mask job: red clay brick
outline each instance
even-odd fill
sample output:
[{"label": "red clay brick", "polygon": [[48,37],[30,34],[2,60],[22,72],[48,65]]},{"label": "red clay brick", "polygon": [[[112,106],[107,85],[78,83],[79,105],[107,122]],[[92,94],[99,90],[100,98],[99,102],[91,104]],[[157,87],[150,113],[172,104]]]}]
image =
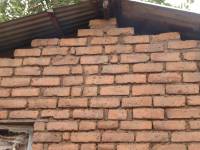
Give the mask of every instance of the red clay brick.
[{"label": "red clay brick", "polygon": [[178,84],[174,85],[167,85],[166,88],[166,93],[171,94],[184,94],[182,95],[191,94],[198,94],[199,92],[199,85],[195,84]]},{"label": "red clay brick", "polygon": [[121,63],[138,63],[147,62],[149,60],[149,56],[145,54],[122,54],[121,57]]},{"label": "red clay brick", "polygon": [[117,145],[117,150],[132,150],[130,149],[135,150],[149,150],[149,144],[121,144]]},{"label": "red clay brick", "polygon": [[4,87],[19,87],[28,86],[30,83],[30,78],[25,78],[19,77],[21,78],[17,77],[12,77],[14,78],[3,78],[1,81],[1,86]]},{"label": "red clay brick", "polygon": [[79,29],[78,32],[78,36],[81,37],[96,36],[103,36],[104,34],[103,30],[101,29]]},{"label": "red clay brick", "polygon": [[164,119],[164,109],[148,108],[139,108],[137,109],[133,109],[133,118],[140,119]]},{"label": "red clay brick", "polygon": [[24,58],[23,65],[28,65],[33,66],[34,65],[45,66],[50,64],[50,58],[43,58],[41,57],[37,58],[31,57],[33,58],[29,57],[26,57],[28,58]]},{"label": "red clay brick", "polygon": [[55,119],[68,119],[70,117],[70,113],[69,110],[61,110],[49,109],[47,110],[43,110],[41,113],[41,117],[44,118],[51,118],[51,117]]},{"label": "red clay brick", "polygon": [[195,129],[196,130],[200,129],[200,121],[198,120],[191,120],[193,121],[189,121],[190,130],[191,129]]},{"label": "red clay brick", "polygon": [[109,46],[105,46],[105,53],[109,54],[114,53],[120,54],[123,53],[132,53],[133,51],[133,47],[130,45],[107,45]]},{"label": "red clay brick", "polygon": [[117,109],[111,109],[113,110],[109,110],[108,113],[108,119],[113,120],[126,120],[127,118],[127,110]]},{"label": "red clay brick", "polygon": [[153,146],[152,150],[186,150],[186,145],[182,144],[164,144],[166,145],[159,144],[155,144],[157,145]]},{"label": "red clay brick", "polygon": [[25,108],[27,106],[27,102],[26,99],[1,99],[0,102],[0,109],[14,109]]},{"label": "red clay brick", "polygon": [[108,63],[108,56],[106,56],[100,55],[102,56],[97,55],[95,56],[82,56],[80,61],[82,61],[79,63],[84,64],[90,64],[88,65],[97,64],[104,64]]},{"label": "red clay brick", "polygon": [[168,44],[168,48],[171,49],[186,49],[193,48],[197,47],[198,43],[198,41],[190,40],[186,41],[169,41]]},{"label": "red clay brick", "polygon": [[98,72],[98,66],[96,65],[93,65],[89,66],[84,66],[84,73],[87,74],[97,74]]},{"label": "red clay brick", "polygon": [[129,91],[130,87],[128,86],[103,86],[105,87],[101,87],[100,90],[100,95],[109,95],[107,96],[111,95],[109,96],[116,95],[129,95],[130,92]]},{"label": "red clay brick", "polygon": [[154,129],[159,130],[185,130],[186,128],[186,122],[184,121],[177,120],[179,121],[173,120],[174,121],[169,120],[171,121],[154,121],[153,124]]},{"label": "red clay brick", "polygon": [[41,50],[39,49],[33,48],[35,49],[16,49],[14,53],[14,56],[17,57],[21,57],[36,56],[40,56],[41,52]]},{"label": "red clay brick", "polygon": [[47,143],[51,143],[52,141],[52,143],[56,142],[60,142],[62,139],[61,135],[62,134],[58,133],[50,132],[52,133],[48,132],[36,132],[35,134],[34,132],[33,139],[34,142],[37,142],[44,143],[42,142]]},{"label": "red clay brick", "polygon": [[119,35],[117,36],[122,35],[133,35],[134,33],[134,28],[128,27],[126,28],[111,28],[106,31],[107,35],[115,36]]},{"label": "red clay brick", "polygon": [[167,132],[165,132],[159,131],[161,132],[153,131],[147,131],[145,132],[140,132],[136,133],[136,141],[139,142],[165,142],[169,141],[169,136]]},{"label": "red clay brick", "polygon": [[181,36],[180,38],[180,33],[176,32],[171,32],[167,33],[162,33],[157,35],[153,35],[151,38],[151,41],[154,42],[159,42],[171,40],[180,40]]},{"label": "red clay brick", "polygon": [[56,77],[43,77],[39,78],[32,78],[32,80],[31,85],[34,86],[41,86],[39,87],[46,86],[56,86],[60,85],[60,78]]},{"label": "red clay brick", "polygon": [[88,131],[97,129],[96,128],[96,122],[92,121],[81,121],[79,124],[79,130],[84,131]]},{"label": "red clay brick", "polygon": [[35,122],[34,125],[34,131],[44,131],[45,129],[46,124],[43,122]]},{"label": "red clay brick", "polygon": [[71,67],[71,74],[82,74],[83,72],[82,66],[80,65],[75,66]]},{"label": "red clay brick", "polygon": [[68,86],[75,85],[79,85],[83,83],[83,77],[81,76],[67,76],[63,78],[63,85]]},{"label": "red clay brick", "polygon": [[109,75],[102,76],[92,75],[94,76],[90,76],[86,77],[85,82],[85,84],[92,84],[96,85],[107,84],[113,84],[114,82],[114,76],[107,76]]},{"label": "red clay brick", "polygon": [[78,97],[76,96],[81,96],[82,92],[82,87],[80,86],[75,86],[71,88],[71,96]]},{"label": "red clay brick", "polygon": [[186,101],[184,96],[160,96],[158,97],[154,97],[153,102],[155,107],[179,107],[184,106],[186,105]]},{"label": "red clay brick", "polygon": [[78,144],[69,144],[71,143],[62,144],[58,143],[60,144],[53,144],[49,145],[49,146],[48,150],[56,150],[54,149],[59,150],[68,150],[66,149],[73,150],[79,150],[79,148]]},{"label": "red clay brick", "polygon": [[9,114],[9,118],[16,119],[36,119],[37,118],[39,113],[38,112],[38,111],[23,110],[19,110],[17,111],[11,111]]},{"label": "red clay brick", "polygon": [[172,133],[172,137],[171,138],[172,142],[199,142],[200,140],[200,132],[196,131],[197,132],[176,132]]},{"label": "red clay brick", "polygon": [[112,131],[106,131],[108,132],[104,132],[102,135],[102,141],[105,142],[134,142],[135,136],[134,138],[134,133],[130,132],[129,133],[120,131],[117,132],[115,131],[110,132]]},{"label": "red clay brick", "polygon": [[117,55],[111,55],[110,61],[108,62],[113,63],[117,63],[119,60],[119,56]]},{"label": "red clay brick", "polygon": [[163,64],[161,63],[143,63],[139,64],[134,64],[133,67],[133,72],[162,72],[164,68]]},{"label": "red clay brick", "polygon": [[146,35],[140,35],[138,36],[127,36],[123,38],[123,42],[127,44],[131,44],[142,43],[149,43],[150,41],[150,36]]},{"label": "red clay brick", "polygon": [[70,38],[66,39],[61,39],[59,44],[61,47],[64,46],[83,46],[87,45],[87,38]]},{"label": "red clay brick", "polygon": [[118,41],[118,37],[94,37],[93,39],[92,37],[91,44],[92,45],[101,45],[116,44]]},{"label": "red clay brick", "polygon": [[73,118],[86,119],[103,119],[103,110],[98,109],[100,110],[94,109],[77,109],[73,111]]},{"label": "red clay brick", "polygon": [[122,107],[128,107],[126,108],[137,107],[148,107],[152,106],[152,98],[150,97],[130,97],[128,98],[123,98],[122,101]]},{"label": "red clay brick", "polygon": [[36,88],[15,88],[17,89],[13,89],[11,95],[14,97],[23,97],[21,96],[25,97],[38,96],[39,96],[40,92],[40,89]]},{"label": "red clay brick", "polygon": [[168,109],[166,110],[167,116],[167,117],[172,119],[176,118],[179,119],[196,118],[200,118],[200,110],[196,108],[178,108],[180,109],[176,108],[178,109]]},{"label": "red clay brick", "polygon": [[176,53],[175,52],[171,53],[155,53],[151,54],[151,60],[155,62],[165,62],[176,61],[180,61],[181,60],[180,55],[180,53]]},{"label": "red clay brick", "polygon": [[77,133],[72,133],[71,136],[71,141],[77,143],[75,142],[87,143],[92,142],[90,143],[95,142],[100,142],[100,137],[101,139],[100,134],[99,132],[79,132]]},{"label": "red clay brick", "polygon": [[70,70],[71,69],[67,66],[60,66],[52,67],[54,66],[50,66],[48,67],[44,67],[43,74],[44,75],[68,75]]},{"label": "red clay brick", "polygon": [[120,129],[125,130],[148,130],[152,129],[152,125],[151,121],[121,121],[120,125]]},{"label": "red clay brick", "polygon": [[89,105],[87,104],[88,102],[87,98],[73,98],[69,99],[71,98],[67,98],[65,99],[59,99],[58,106],[59,107],[65,108],[66,106],[66,108],[81,107],[86,107]]},{"label": "red clay brick", "polygon": [[0,119],[6,119],[8,116],[8,111],[0,111]]},{"label": "red clay brick", "polygon": [[52,64],[57,66],[62,65],[70,65],[73,64],[71,65],[76,64],[79,62],[79,57],[77,57],[68,55],[66,56],[61,56],[53,57],[52,62]]},{"label": "red clay brick", "polygon": [[1,89],[0,87],[0,97],[9,97],[10,96],[11,90],[9,89],[4,89],[6,88]]},{"label": "red clay brick", "polygon": [[35,76],[36,74],[36,76],[41,74],[41,71],[39,67],[17,67],[19,68],[15,68],[15,75],[26,76]]},{"label": "red clay brick", "polygon": [[33,99],[29,99],[28,102],[28,107],[31,108],[35,109],[42,108],[56,108],[57,104],[57,99],[52,98],[46,99],[48,98],[36,98],[38,99],[35,98]]},{"label": "red clay brick", "polygon": [[200,105],[200,96],[188,96],[187,99],[187,104],[193,106],[195,106]]},{"label": "red clay brick", "polygon": [[115,82],[118,83],[146,83],[146,75],[144,74],[127,74],[123,75],[117,75],[115,79]]},{"label": "red clay brick", "polygon": [[96,86],[85,86],[83,90],[83,96],[97,96],[98,92],[97,90],[98,90]]},{"label": "red clay brick", "polygon": [[173,62],[171,63],[167,63],[166,66],[166,70],[169,71],[193,71],[197,70],[197,64],[193,62],[174,62],[176,63]]},{"label": "red clay brick", "polygon": [[192,61],[192,60],[196,61],[200,60],[200,52],[196,51],[198,52],[189,52],[183,53],[183,56],[185,60],[187,60]]},{"label": "red clay brick", "polygon": [[55,122],[48,122],[47,125],[47,130],[50,131],[77,131],[78,129],[78,122],[74,121],[55,121],[57,122],[53,121]]},{"label": "red clay brick", "polygon": [[177,73],[159,73],[155,74],[150,74],[148,77],[148,82],[155,83],[169,83],[180,82],[182,78],[181,74]]},{"label": "red clay brick", "polygon": [[98,144],[98,150],[113,150],[115,146],[114,144]]},{"label": "red clay brick", "polygon": [[105,121],[101,120],[103,121],[99,121],[97,125],[98,129],[107,129],[105,130],[113,129],[117,129],[119,125],[118,126],[118,121]]},{"label": "red clay brick", "polygon": [[183,82],[200,82],[200,73],[199,72],[196,72],[192,73],[183,73]]},{"label": "red clay brick", "polygon": [[13,74],[13,69],[11,68],[0,68],[0,77],[6,77],[14,75]]},{"label": "red clay brick", "polygon": [[57,88],[50,88],[44,89],[43,95],[46,96],[69,96],[70,94],[70,88],[68,87],[59,87]]},{"label": "red clay brick", "polygon": [[5,58],[1,58],[0,61],[0,67],[17,67],[22,65],[22,59],[15,59]]},{"label": "red clay brick", "polygon": [[70,133],[66,132],[63,134],[63,140],[65,141],[69,141],[70,139]]},{"label": "red clay brick", "polygon": [[191,144],[188,146],[188,150],[199,150],[200,144]]},{"label": "red clay brick", "polygon": [[146,84],[147,85],[134,85],[132,88],[132,94],[136,96],[151,95],[161,95],[165,94],[165,90],[164,85],[155,85],[157,84],[153,85],[155,84],[150,85]]},{"label": "red clay brick", "polygon": [[120,106],[120,99],[118,98],[113,98],[107,97],[109,98],[92,98],[90,101],[90,107],[97,108],[115,108]]},{"label": "red clay brick", "polygon": [[128,73],[129,71],[129,65],[124,65],[120,64],[122,65],[104,65],[102,69],[102,73],[107,74],[113,74],[124,73]]},{"label": "red clay brick", "polygon": [[94,144],[82,144],[81,146],[81,150],[96,150],[96,145]]},{"label": "red clay brick", "polygon": [[103,50],[103,47],[101,46],[92,46],[88,47],[79,47],[75,48],[76,52],[76,55],[92,55],[101,54]]},{"label": "red clay brick", "polygon": [[147,53],[156,52],[160,52],[164,51],[164,44],[137,44],[135,47],[135,52],[143,52]]},{"label": "red clay brick", "polygon": [[35,150],[43,150],[43,144],[32,144],[32,149]]},{"label": "red clay brick", "polygon": [[42,51],[42,55],[45,56],[60,55],[67,55],[69,51],[69,48],[67,47],[62,48],[60,47],[47,47],[49,48],[44,48]]}]

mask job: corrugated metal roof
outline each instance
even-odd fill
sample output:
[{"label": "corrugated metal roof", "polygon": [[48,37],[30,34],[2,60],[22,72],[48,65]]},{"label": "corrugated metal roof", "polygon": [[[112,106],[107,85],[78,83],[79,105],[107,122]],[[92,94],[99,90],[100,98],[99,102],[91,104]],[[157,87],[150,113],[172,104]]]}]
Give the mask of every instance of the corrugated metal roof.
[{"label": "corrugated metal roof", "polygon": [[121,1],[121,6],[120,25],[123,26],[133,26],[135,29],[137,34],[156,34],[166,32],[180,32],[182,36],[183,39],[195,39],[200,40],[200,14],[199,14],[184,10],[158,5],[144,2],[140,2],[133,0],[118,0]]},{"label": "corrugated metal roof", "polygon": [[[101,6],[99,10],[95,2],[103,0],[87,0],[76,5],[65,6],[53,9],[54,15],[56,17],[50,17],[52,14],[45,12],[30,16],[14,20],[0,24],[0,52],[6,52],[6,54],[11,54],[15,48],[22,47],[30,46],[31,40],[37,38],[42,38],[65,37],[71,36],[76,33],[78,28],[87,28],[88,26],[89,20],[100,17],[98,16],[104,13],[101,12]],[[119,26],[124,27],[129,26],[133,26],[136,30],[136,34],[156,34],[166,32],[181,32],[183,39],[200,39],[200,14],[196,14],[191,12],[165,7],[158,5],[154,5],[147,3],[143,3],[132,0],[112,0],[111,9],[111,14],[117,17]],[[55,19],[57,20],[60,27],[60,29],[58,29],[55,23]]]},{"label": "corrugated metal roof", "polygon": [[53,13],[56,17],[52,19],[57,19],[60,28],[64,34],[64,35],[60,34],[50,16],[50,12],[43,12],[38,14],[25,17],[17,19],[3,23],[0,24],[0,52],[6,51],[8,50],[12,50],[19,47],[24,47],[30,45],[31,40],[37,38],[48,38],[57,37],[70,36],[76,33],[77,28],[84,28],[88,26],[88,21],[91,19],[96,18],[98,14],[97,12],[96,1],[94,0],[89,0],[84,2],[80,2],[79,4],[61,7],[53,9]]}]

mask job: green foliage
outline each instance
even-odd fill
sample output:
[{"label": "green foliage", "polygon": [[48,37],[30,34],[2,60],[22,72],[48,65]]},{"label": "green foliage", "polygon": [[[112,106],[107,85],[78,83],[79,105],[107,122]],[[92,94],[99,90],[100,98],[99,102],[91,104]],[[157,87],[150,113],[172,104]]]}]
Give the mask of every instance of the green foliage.
[{"label": "green foliage", "polygon": [[[143,1],[153,3],[159,4],[167,6],[172,6],[171,4],[166,2],[166,0],[141,0]],[[175,7],[185,9],[189,9],[189,7],[193,2],[194,4],[194,0],[188,0],[184,3],[183,3],[179,6],[174,6]]]},{"label": "green foliage", "polygon": [[50,9],[64,5],[68,5],[77,3],[80,1],[78,0],[0,0],[0,22],[2,22],[25,16],[28,15],[34,14]]},{"label": "green foliage", "polygon": [[[80,1],[78,0],[0,0],[0,22],[2,22],[25,16],[28,15],[34,14],[50,9],[64,5],[68,5],[77,3]],[[169,6],[171,6],[171,4],[166,2],[166,0],[140,0],[143,1],[159,4]],[[179,8],[184,8],[188,9],[190,5],[190,4],[194,2],[194,0],[187,0],[187,2],[182,4],[181,5]]]},{"label": "green foliage", "polygon": [[171,4],[166,2],[166,0],[142,0],[144,1],[152,3],[161,4],[162,5],[171,6]]}]

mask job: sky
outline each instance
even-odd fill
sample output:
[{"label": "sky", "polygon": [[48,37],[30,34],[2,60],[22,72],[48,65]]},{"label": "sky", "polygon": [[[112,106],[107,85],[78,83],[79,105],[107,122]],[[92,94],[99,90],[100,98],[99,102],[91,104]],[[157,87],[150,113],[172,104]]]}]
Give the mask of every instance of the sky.
[{"label": "sky", "polygon": [[[191,5],[189,8],[190,11],[195,12],[200,14],[200,0],[193,0],[196,1],[192,4]],[[173,5],[174,6],[180,6],[180,4],[185,2],[188,0],[167,0],[165,1]],[[137,1],[142,1],[140,0],[134,0]]]},{"label": "sky", "polygon": [[[200,0],[195,0],[195,2],[191,5],[189,9],[194,12],[199,13],[200,13]],[[184,2],[186,2],[186,0],[167,0],[167,2],[171,3],[173,5],[179,5]]]}]

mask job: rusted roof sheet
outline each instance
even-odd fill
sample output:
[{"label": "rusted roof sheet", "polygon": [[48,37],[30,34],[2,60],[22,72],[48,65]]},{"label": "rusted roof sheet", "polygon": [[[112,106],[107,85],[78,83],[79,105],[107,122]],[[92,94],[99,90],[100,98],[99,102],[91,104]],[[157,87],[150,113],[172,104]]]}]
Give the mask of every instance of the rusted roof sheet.
[{"label": "rusted roof sheet", "polygon": [[[19,47],[24,47],[30,45],[31,40],[37,38],[44,38],[61,37],[65,37],[73,35],[77,30],[79,28],[84,28],[88,26],[88,24],[89,20],[97,17],[97,12],[95,0],[88,0],[90,1],[80,2],[79,4],[61,7],[53,9],[53,13],[49,12],[43,12],[38,14],[25,17],[10,21],[3,23],[0,24],[0,52],[10,50],[12,50]],[[58,25],[60,26],[60,30],[57,26]],[[56,24],[56,20],[58,21],[57,25]]]},{"label": "rusted roof sheet", "polygon": [[159,5],[142,2],[140,2],[133,0],[117,0],[122,3],[121,4],[121,8],[120,23],[121,26],[131,26],[135,27],[137,34],[156,34],[166,32],[173,32],[171,31],[180,32],[181,34],[183,39],[200,39],[200,14],[194,13],[189,11],[167,7]]}]

